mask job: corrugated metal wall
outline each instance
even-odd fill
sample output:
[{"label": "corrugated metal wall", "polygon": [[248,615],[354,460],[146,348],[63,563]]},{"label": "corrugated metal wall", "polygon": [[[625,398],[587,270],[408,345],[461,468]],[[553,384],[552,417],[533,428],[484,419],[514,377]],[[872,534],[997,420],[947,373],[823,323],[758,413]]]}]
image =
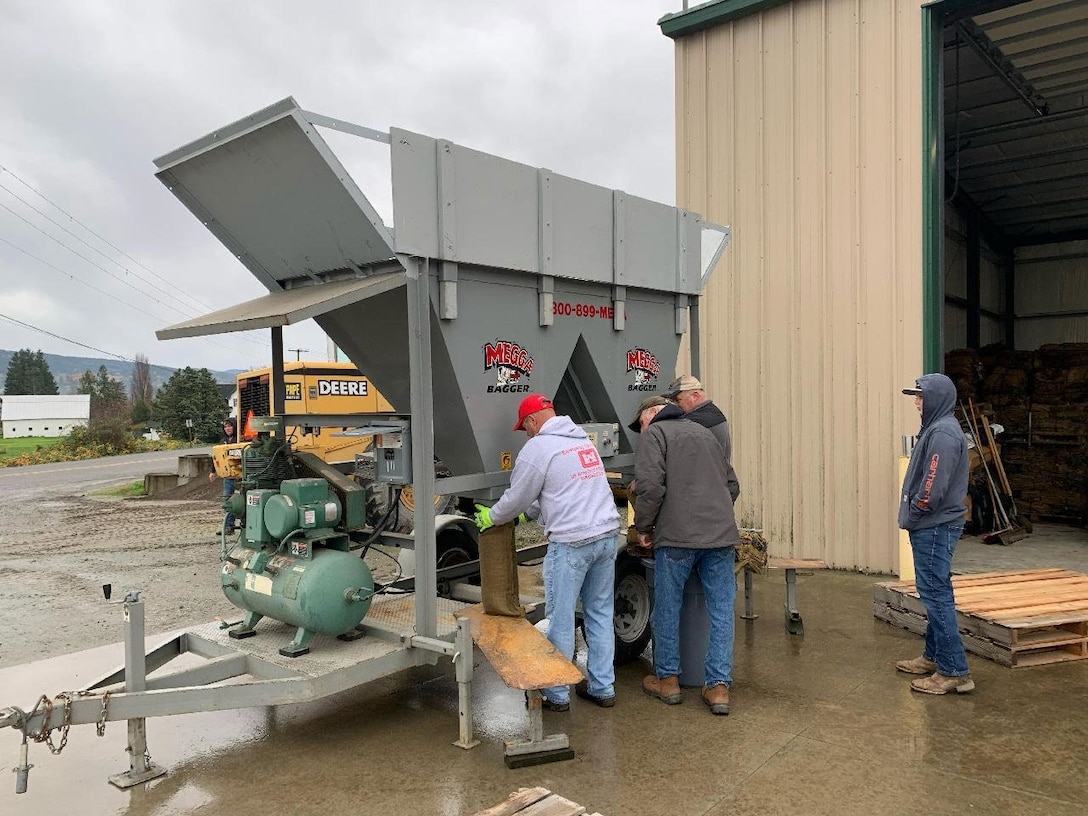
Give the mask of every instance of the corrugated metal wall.
[{"label": "corrugated metal wall", "polygon": [[676,41],[678,203],[733,227],[733,240],[702,301],[702,371],[710,393],[730,417],[737,470],[743,486],[737,514],[743,525],[762,527],[774,554],[826,559],[832,566],[889,572],[897,570],[897,463],[902,435],[916,432],[919,422],[911,401],[899,392],[920,373],[922,364],[921,247],[921,14],[918,0],[799,0]]},{"label": "corrugated metal wall", "polygon": [[1020,350],[1033,350],[1046,343],[1073,342],[1088,342],[1088,241],[1076,241],[1067,243],[1017,248],[1015,252],[1016,283],[1014,296],[1017,318],[1015,322],[1015,345]]}]

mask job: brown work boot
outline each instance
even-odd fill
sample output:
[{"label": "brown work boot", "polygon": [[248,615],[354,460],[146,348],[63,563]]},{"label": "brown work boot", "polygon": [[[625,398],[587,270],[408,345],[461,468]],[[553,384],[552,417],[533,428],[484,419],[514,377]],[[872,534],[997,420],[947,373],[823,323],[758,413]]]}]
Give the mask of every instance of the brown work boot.
[{"label": "brown work boot", "polygon": [[718,715],[728,715],[730,711],[730,691],[729,686],[722,684],[718,684],[710,687],[704,687],[701,693],[702,700],[710,709],[713,714]]},{"label": "brown work boot", "polygon": [[642,686],[645,693],[660,700],[669,705],[675,705],[682,703],[682,696],[678,680],[678,676],[674,675],[663,678],[659,678],[654,675],[650,675],[643,678]]},{"label": "brown work boot", "polygon": [[931,676],[910,681],[912,690],[927,694],[942,695],[952,691],[959,693],[966,693],[972,691],[975,685],[970,675],[954,676],[947,676],[935,671]]},{"label": "brown work boot", "polygon": [[937,670],[937,663],[922,656],[911,659],[898,661],[895,665],[897,670],[905,673],[919,675],[929,675]]}]

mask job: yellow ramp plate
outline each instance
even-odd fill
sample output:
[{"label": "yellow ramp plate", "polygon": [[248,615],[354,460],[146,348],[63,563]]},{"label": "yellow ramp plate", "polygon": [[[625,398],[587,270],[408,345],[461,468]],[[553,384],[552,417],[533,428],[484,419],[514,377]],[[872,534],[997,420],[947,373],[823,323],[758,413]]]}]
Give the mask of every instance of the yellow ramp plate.
[{"label": "yellow ramp plate", "polygon": [[519,690],[537,689],[576,683],[583,678],[581,671],[561,654],[537,629],[524,618],[489,615],[484,612],[482,605],[476,605],[465,609],[457,614],[469,619],[474,640],[506,685]]}]

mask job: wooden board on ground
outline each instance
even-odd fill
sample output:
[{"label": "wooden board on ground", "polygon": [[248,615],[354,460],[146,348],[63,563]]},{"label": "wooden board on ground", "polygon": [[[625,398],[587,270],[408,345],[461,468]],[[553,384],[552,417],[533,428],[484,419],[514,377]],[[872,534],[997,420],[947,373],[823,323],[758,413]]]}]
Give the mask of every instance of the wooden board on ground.
[{"label": "wooden board on ground", "polygon": [[[586,813],[586,808],[540,787],[527,789],[521,789],[511,795],[503,802],[473,815],[477,816],[579,816]],[[591,816],[602,816],[599,814],[591,814]]]},{"label": "wooden board on ground", "polygon": [[482,605],[473,605],[457,614],[469,619],[473,639],[487,658],[506,685],[519,690],[539,689],[576,683],[583,678],[581,671],[558,651],[543,634],[524,618],[490,615],[484,612]]},{"label": "wooden board on ground", "polygon": [[[1088,575],[1054,568],[952,576],[957,614],[957,622],[967,650],[1010,667],[1023,667],[1088,658]],[[874,585],[874,616],[924,636],[928,616],[914,582],[891,582]]]}]

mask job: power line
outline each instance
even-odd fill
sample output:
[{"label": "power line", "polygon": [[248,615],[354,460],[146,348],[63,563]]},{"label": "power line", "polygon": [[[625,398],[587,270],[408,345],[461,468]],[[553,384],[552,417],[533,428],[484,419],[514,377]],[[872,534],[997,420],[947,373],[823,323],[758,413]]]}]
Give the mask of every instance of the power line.
[{"label": "power line", "polygon": [[[204,309],[211,310],[215,308],[187,292],[156,273],[144,264],[115,245],[67,211],[39,190],[23,179],[8,167],[0,165],[0,173],[6,172],[22,185],[49,204],[103,243],[145,270],[154,277],[163,282],[168,287],[184,295]],[[117,261],[91,245],[17,195],[4,185],[0,184],[1,188],[28,207],[83,243],[90,248],[121,268],[137,277],[142,282],[149,285],[153,285]],[[238,339],[257,345],[265,346],[263,342],[250,337],[245,332],[237,335]],[[184,316],[191,316],[185,312],[174,309]],[[142,294],[149,297],[151,296],[137,289]],[[50,236],[43,232],[53,240],[58,240]],[[8,209],[18,217],[22,217]],[[72,250],[62,243],[65,248]],[[26,219],[22,219],[32,226]],[[103,270],[109,274],[108,270]]]},{"label": "power line", "polygon": [[[7,245],[38,262],[105,296],[134,310],[145,316],[149,315],[146,309],[135,305],[115,295],[95,286],[63,269],[39,257],[4,238],[0,236],[0,242]],[[237,353],[239,350],[205,337],[207,342]],[[150,315],[161,321],[166,319],[155,315]]]},{"label": "power line", "polygon": [[70,339],[33,325],[23,322],[0,312],[0,317],[20,326],[39,332],[63,341],[103,354],[114,357],[127,362],[135,362],[133,360],[118,354],[100,349],[78,341]]},{"label": "power line", "polygon": [[[111,263],[115,264],[126,272],[133,275],[136,279],[149,286],[155,286],[155,284],[141,276],[134,270],[130,269],[102,251],[46,214],[12,191],[0,182],[0,188],[27,207]],[[203,308],[211,308],[199,302],[196,298],[157,275],[154,276],[167,285],[167,287],[196,302]],[[96,235],[102,241],[101,237]]]},{"label": "power line", "polygon": [[[145,315],[149,314],[146,310],[100,288],[45,260],[0,236],[0,241],[21,253],[44,265],[101,294]],[[156,315],[151,315],[157,319],[166,320]]]},{"label": "power line", "polygon": [[109,270],[67,245],[62,241],[46,232],[35,224],[0,201],[0,208],[2,208],[21,220],[46,237],[87,262],[145,297],[178,313],[185,317],[191,316],[191,314],[163,301],[140,289],[130,282]]}]

